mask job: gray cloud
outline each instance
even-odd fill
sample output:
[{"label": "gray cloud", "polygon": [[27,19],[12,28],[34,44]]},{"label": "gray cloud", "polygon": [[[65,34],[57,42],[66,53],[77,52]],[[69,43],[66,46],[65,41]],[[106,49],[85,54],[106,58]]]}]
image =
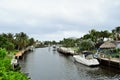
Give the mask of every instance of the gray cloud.
[{"label": "gray cloud", "polygon": [[104,29],[111,30],[115,28],[115,27],[120,25],[119,20],[120,22],[120,11],[119,9],[120,5],[120,1],[118,0],[68,0],[23,0],[18,1],[12,0],[2,0],[4,1],[0,1],[0,32],[14,32],[14,33],[23,31],[24,32],[31,36],[36,38],[40,40],[59,40],[65,37],[80,37],[86,33],[88,33],[88,31],[92,29],[101,30],[106,30]]}]

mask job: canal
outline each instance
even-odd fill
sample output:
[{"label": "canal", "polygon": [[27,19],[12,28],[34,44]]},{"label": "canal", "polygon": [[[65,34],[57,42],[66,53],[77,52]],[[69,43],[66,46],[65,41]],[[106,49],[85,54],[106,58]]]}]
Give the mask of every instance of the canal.
[{"label": "canal", "polygon": [[51,48],[47,47],[48,48],[38,48],[34,50],[35,51],[29,53],[25,55],[23,59],[19,62],[21,62],[22,71],[25,73],[29,73],[29,77],[30,76],[32,80],[120,80],[120,72],[117,72],[120,70],[116,70],[108,67],[99,66],[101,67],[93,67],[95,68],[88,67],[84,65],[80,64],[76,62],[74,62],[74,58],[73,60],[72,56],[65,56],[61,54],[56,51],[53,51],[52,46]]}]

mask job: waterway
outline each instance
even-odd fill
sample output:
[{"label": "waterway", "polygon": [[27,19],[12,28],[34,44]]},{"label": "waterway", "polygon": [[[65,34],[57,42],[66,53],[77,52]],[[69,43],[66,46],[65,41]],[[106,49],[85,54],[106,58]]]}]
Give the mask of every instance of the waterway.
[{"label": "waterway", "polygon": [[21,62],[22,72],[27,73],[29,73],[29,77],[30,76],[32,80],[120,80],[120,72],[119,72],[120,70],[113,69],[108,67],[100,66],[92,68],[81,64],[74,61],[73,57],[71,56],[66,56],[57,52],[58,51],[53,51],[52,47],[48,47],[44,48],[38,48],[36,49],[32,52],[27,53],[20,62]]}]

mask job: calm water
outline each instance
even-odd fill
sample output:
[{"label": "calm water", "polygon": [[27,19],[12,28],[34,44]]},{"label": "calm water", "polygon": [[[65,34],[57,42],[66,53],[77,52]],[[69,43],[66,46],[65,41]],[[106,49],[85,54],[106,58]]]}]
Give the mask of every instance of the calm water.
[{"label": "calm water", "polygon": [[85,66],[76,62],[74,62],[74,60],[71,55],[68,57],[58,53],[57,51],[52,51],[52,48],[40,48],[36,49],[32,52],[31,52],[24,56],[24,58],[21,62],[22,66],[22,71],[26,73],[30,73],[29,74],[32,80],[119,80],[120,78],[120,73],[118,71],[120,70],[116,70],[106,67],[97,67],[93,68]]}]

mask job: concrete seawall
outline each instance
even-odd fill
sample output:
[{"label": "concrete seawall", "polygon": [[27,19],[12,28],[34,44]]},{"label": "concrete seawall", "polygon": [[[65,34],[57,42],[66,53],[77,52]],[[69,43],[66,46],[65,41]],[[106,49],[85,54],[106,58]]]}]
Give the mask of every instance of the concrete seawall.
[{"label": "concrete seawall", "polygon": [[120,62],[116,61],[113,61],[105,58],[98,58],[98,60],[100,63],[100,65],[102,65],[115,68],[120,69]]},{"label": "concrete seawall", "polygon": [[15,54],[15,57],[17,57],[17,59],[21,59],[25,53],[27,53],[29,51],[33,51],[33,47],[30,46],[20,51]]}]

